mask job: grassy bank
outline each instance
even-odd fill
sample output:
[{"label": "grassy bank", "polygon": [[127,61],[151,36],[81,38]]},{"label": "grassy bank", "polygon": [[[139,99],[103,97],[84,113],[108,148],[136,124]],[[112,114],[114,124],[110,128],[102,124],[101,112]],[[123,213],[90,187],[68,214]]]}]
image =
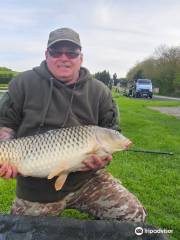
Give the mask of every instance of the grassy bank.
[{"label": "grassy bank", "polygon": [[132,99],[121,97],[115,98],[118,104],[121,115],[121,126],[123,133],[131,139],[133,143],[132,148],[137,149],[155,150],[169,152],[174,152],[174,156],[143,153],[127,152],[116,154],[110,169],[113,175],[121,179],[126,187],[135,194],[139,198],[146,208],[148,213],[148,223],[153,224],[161,228],[172,229],[174,232],[170,239],[179,239],[180,233],[179,231],[180,225],[179,217],[180,209],[179,189],[180,183],[179,175],[180,171],[180,149],[179,145],[180,141],[180,119],[173,116],[169,116],[146,108],[149,106],[180,106],[179,102],[150,101],[137,99]]},{"label": "grassy bank", "polygon": [[[180,233],[178,232],[180,225],[179,218],[180,208],[179,189],[180,183],[179,179],[180,165],[180,149],[179,145],[180,141],[180,119],[170,116],[148,109],[147,106],[180,106],[180,102],[152,101],[125,98],[114,95],[115,99],[119,107],[121,127],[123,134],[132,140],[133,144],[132,148],[138,149],[155,150],[170,152],[174,152],[174,155],[165,155],[131,152],[122,152],[114,155],[114,159],[109,167],[109,171],[116,177],[120,179],[127,188],[136,195],[143,204],[147,210],[148,214],[147,222],[163,229],[171,229],[175,232],[171,236],[171,240],[178,240]],[[10,207],[12,199],[14,198],[15,181],[9,180],[0,180],[0,213],[7,213]],[[79,218],[88,218],[88,216],[73,210],[65,210],[62,216],[67,216]]]}]

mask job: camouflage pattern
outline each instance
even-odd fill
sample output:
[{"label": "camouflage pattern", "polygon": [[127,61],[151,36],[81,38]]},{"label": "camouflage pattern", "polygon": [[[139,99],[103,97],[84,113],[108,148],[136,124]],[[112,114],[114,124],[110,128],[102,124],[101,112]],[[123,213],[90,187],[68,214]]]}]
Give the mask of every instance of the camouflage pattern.
[{"label": "camouflage pattern", "polygon": [[11,210],[11,214],[22,215],[31,215],[35,216],[42,215],[49,215],[56,216],[60,214],[66,208],[74,208],[92,215],[97,219],[112,220],[128,221],[141,222],[145,222],[146,215],[146,211],[137,198],[124,187],[122,185],[120,181],[116,179],[109,173],[104,169],[100,169],[93,178],[81,187],[78,191],[68,194],[64,199],[57,202],[49,203],[44,203],[30,202],[22,199],[16,198],[14,202]]}]

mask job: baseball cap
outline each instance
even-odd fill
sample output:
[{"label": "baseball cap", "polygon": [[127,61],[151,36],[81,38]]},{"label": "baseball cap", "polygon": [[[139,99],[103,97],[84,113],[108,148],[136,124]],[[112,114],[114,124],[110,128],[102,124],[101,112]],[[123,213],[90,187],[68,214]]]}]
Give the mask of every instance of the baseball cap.
[{"label": "baseball cap", "polygon": [[50,32],[48,41],[47,46],[48,48],[54,44],[58,42],[64,41],[68,41],[73,43],[77,45],[77,46],[81,48],[81,44],[79,34],[73,30],[69,28],[59,28],[61,29],[57,29],[51,32]]}]

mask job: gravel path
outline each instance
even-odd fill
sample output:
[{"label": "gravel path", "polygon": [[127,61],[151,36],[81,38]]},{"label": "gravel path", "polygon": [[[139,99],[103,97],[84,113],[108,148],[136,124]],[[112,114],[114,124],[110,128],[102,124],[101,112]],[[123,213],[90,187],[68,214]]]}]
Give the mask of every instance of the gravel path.
[{"label": "gravel path", "polygon": [[178,117],[180,117],[180,107],[147,107],[150,109],[156,110],[161,112],[162,113],[169,114],[167,115],[172,115]]}]

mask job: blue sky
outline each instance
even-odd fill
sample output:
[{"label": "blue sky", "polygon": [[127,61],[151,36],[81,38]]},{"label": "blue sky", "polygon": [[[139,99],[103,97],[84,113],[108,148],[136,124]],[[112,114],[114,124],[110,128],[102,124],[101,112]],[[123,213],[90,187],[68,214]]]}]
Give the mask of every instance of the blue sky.
[{"label": "blue sky", "polygon": [[83,65],[89,69],[92,73],[106,69],[112,74],[116,72],[119,77],[124,77],[130,68],[134,66],[139,61],[152,55],[155,49],[161,45],[174,46],[180,46],[180,1],[172,0],[153,0],[149,1],[137,0],[90,0],[33,0],[29,1],[21,0],[6,0],[1,3],[0,12],[0,66],[5,66],[17,71],[22,71],[30,69],[35,66],[40,64],[44,57],[49,32],[57,28],[64,27],[69,27],[74,29],[80,34],[83,47],[84,61]]}]

